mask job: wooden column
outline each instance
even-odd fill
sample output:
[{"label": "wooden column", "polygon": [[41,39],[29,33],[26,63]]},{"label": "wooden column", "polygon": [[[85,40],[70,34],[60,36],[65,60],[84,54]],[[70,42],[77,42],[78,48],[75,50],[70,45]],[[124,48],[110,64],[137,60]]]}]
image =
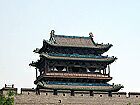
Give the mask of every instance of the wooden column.
[{"label": "wooden column", "polygon": [[55,89],[54,88],[53,95],[57,95],[57,90]]},{"label": "wooden column", "polygon": [[68,70],[68,66],[66,66],[66,72],[70,72]]},{"label": "wooden column", "polygon": [[55,67],[54,65],[53,67],[53,71],[54,71]]},{"label": "wooden column", "polygon": [[112,97],[112,92],[110,92],[112,91],[108,92],[108,96],[111,97]]},{"label": "wooden column", "polygon": [[36,80],[38,75],[37,72],[37,68],[35,68],[36,70]]},{"label": "wooden column", "polygon": [[94,96],[94,94],[93,90],[90,90],[90,96]]},{"label": "wooden column", "polygon": [[106,69],[104,69],[104,74],[106,74]]},{"label": "wooden column", "polygon": [[38,87],[37,85],[36,90],[36,94],[39,95],[40,95],[39,85]]},{"label": "wooden column", "polygon": [[72,96],[76,95],[74,94],[74,90],[71,90],[71,96]]},{"label": "wooden column", "polygon": [[101,70],[98,71],[101,73]]},{"label": "wooden column", "polygon": [[110,66],[108,64],[108,74],[110,77]]},{"label": "wooden column", "polygon": [[47,63],[45,58],[45,66],[44,69],[45,67],[44,72],[46,75]]}]

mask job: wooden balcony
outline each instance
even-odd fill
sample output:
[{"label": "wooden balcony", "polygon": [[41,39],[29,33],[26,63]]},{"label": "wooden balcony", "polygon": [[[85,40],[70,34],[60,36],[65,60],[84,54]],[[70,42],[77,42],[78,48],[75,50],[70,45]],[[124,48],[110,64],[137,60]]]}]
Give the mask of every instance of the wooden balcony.
[{"label": "wooden balcony", "polygon": [[103,79],[110,80],[113,78],[111,77],[107,74],[98,74],[84,73],[68,73],[64,72],[60,73],[56,72],[49,72],[47,73],[42,75],[37,78],[45,78],[43,77],[48,78],[81,78],[85,79],[83,78],[88,79]]}]

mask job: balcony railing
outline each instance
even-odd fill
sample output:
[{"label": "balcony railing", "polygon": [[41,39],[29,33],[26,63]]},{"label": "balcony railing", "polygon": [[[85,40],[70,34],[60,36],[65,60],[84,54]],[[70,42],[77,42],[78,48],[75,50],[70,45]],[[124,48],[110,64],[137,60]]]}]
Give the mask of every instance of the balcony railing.
[{"label": "balcony railing", "polygon": [[92,79],[94,78],[99,79],[97,78],[101,78],[108,79],[106,78],[110,79],[113,77],[111,77],[107,74],[98,74],[84,73],[65,73],[61,72],[63,73],[54,72],[50,72],[42,75],[44,76],[47,77],[45,76],[50,77],[56,77],[69,78],[92,78]]}]

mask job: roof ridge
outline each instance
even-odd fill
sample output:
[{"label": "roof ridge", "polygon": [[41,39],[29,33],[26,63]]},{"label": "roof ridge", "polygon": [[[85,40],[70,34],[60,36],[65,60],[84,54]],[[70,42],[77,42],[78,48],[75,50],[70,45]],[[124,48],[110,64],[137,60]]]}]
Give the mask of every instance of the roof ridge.
[{"label": "roof ridge", "polygon": [[77,36],[71,35],[73,36],[63,35],[54,35],[54,37],[58,37],[71,38],[81,38],[90,39],[90,37],[81,36]]}]

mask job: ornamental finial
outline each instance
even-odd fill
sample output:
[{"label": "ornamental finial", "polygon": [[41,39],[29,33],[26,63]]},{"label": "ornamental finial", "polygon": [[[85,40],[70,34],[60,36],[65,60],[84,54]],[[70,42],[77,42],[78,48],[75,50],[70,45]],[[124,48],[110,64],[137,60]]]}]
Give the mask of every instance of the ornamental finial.
[{"label": "ornamental finial", "polygon": [[92,32],[90,32],[89,35],[90,37],[94,37]]},{"label": "ornamental finial", "polygon": [[51,31],[50,35],[53,36],[55,32],[56,31],[52,30]]},{"label": "ornamental finial", "polygon": [[51,30],[50,37],[49,41],[52,43],[56,43],[55,37],[54,39],[55,33],[54,35],[55,31],[53,30]]},{"label": "ornamental finial", "polygon": [[93,39],[93,36],[94,38],[92,31],[91,33],[90,31],[89,36],[91,39],[94,45],[96,45],[96,44]]}]

